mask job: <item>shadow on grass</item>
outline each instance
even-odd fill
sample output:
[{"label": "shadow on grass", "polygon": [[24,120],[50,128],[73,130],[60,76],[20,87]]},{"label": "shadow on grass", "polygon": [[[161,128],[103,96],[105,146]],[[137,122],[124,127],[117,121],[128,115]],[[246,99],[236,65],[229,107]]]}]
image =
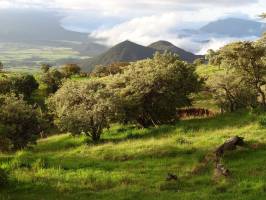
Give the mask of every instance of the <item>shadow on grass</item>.
[{"label": "shadow on grass", "polygon": [[227,128],[240,128],[249,124],[256,122],[256,116],[247,112],[241,111],[243,112],[231,113],[222,115],[218,115],[211,118],[194,119],[182,120],[178,122],[174,125],[164,125],[157,128],[138,129],[132,126],[125,126],[110,130],[105,132],[103,139],[101,143],[111,142],[116,143],[122,142],[128,140],[132,140],[152,138],[168,136],[177,133],[174,131],[178,131],[182,133],[196,133],[200,131],[214,131]]}]

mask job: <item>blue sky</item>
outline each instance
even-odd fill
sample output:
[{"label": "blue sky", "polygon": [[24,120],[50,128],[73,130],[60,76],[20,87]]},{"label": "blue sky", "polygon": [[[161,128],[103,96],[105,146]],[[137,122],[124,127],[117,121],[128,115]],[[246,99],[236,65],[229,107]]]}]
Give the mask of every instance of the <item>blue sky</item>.
[{"label": "blue sky", "polygon": [[[57,12],[64,16],[62,20],[62,25],[69,29],[90,32],[91,36],[98,38],[105,38],[108,45],[112,45],[127,39],[146,45],[153,41],[163,39],[168,40],[180,46],[188,46],[187,41],[176,36],[176,29],[193,28],[197,28],[211,21],[229,16],[258,19],[257,16],[266,10],[266,0],[0,0],[0,9],[4,9],[17,8],[21,9],[28,8],[36,8],[46,10],[52,10]],[[193,44],[189,44],[193,48]]]}]

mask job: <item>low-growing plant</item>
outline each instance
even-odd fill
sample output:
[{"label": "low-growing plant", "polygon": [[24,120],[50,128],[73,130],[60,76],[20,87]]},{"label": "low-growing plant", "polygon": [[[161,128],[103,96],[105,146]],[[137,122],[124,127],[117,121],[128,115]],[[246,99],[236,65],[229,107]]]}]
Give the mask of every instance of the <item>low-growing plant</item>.
[{"label": "low-growing plant", "polygon": [[266,115],[261,115],[259,118],[259,125],[263,127],[266,127]]},{"label": "low-growing plant", "polygon": [[8,183],[8,175],[6,171],[0,168],[0,188],[6,186]]}]

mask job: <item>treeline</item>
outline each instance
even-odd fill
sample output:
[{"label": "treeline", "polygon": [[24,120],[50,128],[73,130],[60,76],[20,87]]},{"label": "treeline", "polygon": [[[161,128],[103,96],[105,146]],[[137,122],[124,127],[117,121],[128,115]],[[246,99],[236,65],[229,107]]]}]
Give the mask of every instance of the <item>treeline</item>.
[{"label": "treeline", "polygon": [[[23,149],[29,145],[35,144],[41,132],[46,131],[53,126],[53,119],[45,105],[36,100],[36,95],[35,93],[41,84],[46,85],[47,94],[51,94],[57,90],[65,79],[69,77],[73,74],[79,73],[80,69],[77,65],[67,65],[59,70],[53,69],[48,65],[43,65],[39,83],[33,75],[26,74],[6,73],[2,72],[0,75],[0,151],[6,151]],[[0,64],[1,68],[0,72],[3,70],[3,64]],[[44,95],[40,98],[43,98],[47,95]]]},{"label": "treeline", "polygon": [[[191,95],[204,90],[210,92],[222,112],[233,112],[239,109],[266,109],[266,35],[259,40],[254,42],[237,42],[229,44],[217,51],[210,51],[206,57],[210,65],[214,65],[220,67],[220,72],[208,77],[201,78],[196,72],[197,65],[205,64],[206,60],[197,60],[193,65],[180,60],[178,56],[167,52],[161,54],[157,52],[153,58],[130,63],[118,63],[107,66],[99,66],[90,74],[84,74],[76,64],[69,64],[59,69],[46,64],[41,66],[41,73],[36,76],[24,74],[16,75],[5,73],[0,74],[0,151],[6,151],[22,149],[36,142],[40,135],[55,127],[64,132],[69,132],[75,135],[83,134],[88,137],[88,141],[99,142],[103,130],[110,127],[114,123],[133,124],[143,128],[175,123],[178,118],[178,110],[192,105]],[[44,88],[45,94],[39,93]]]}]

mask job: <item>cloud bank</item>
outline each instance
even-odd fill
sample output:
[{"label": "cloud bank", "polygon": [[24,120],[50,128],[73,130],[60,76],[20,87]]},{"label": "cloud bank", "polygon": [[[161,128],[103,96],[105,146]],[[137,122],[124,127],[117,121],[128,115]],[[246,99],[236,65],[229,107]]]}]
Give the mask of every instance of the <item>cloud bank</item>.
[{"label": "cloud bank", "polygon": [[209,43],[200,44],[194,41],[193,38],[184,38],[179,35],[179,30],[184,29],[198,28],[203,25],[211,21],[227,16],[237,16],[254,18],[259,14],[263,12],[266,4],[266,0],[219,0],[215,1],[211,0],[136,0],[100,0],[102,1],[89,0],[0,0],[0,9],[9,9],[14,8],[18,9],[25,8],[33,8],[54,10],[65,16],[62,20],[62,25],[66,28],[79,31],[90,32],[90,36],[99,39],[104,39],[106,45],[113,45],[127,39],[141,44],[146,45],[158,40],[168,40],[176,45],[191,51],[199,53],[203,53],[208,48],[218,48],[228,42],[239,38],[209,38]]}]

